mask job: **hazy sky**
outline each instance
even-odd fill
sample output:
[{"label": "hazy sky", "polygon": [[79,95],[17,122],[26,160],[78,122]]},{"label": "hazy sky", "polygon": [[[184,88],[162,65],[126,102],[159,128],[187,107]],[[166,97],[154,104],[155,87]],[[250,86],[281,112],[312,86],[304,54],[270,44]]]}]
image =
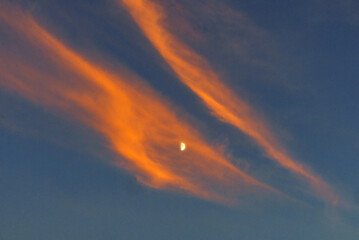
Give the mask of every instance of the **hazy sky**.
[{"label": "hazy sky", "polygon": [[[333,239],[354,240],[359,238],[359,107],[359,46],[359,3],[351,0],[302,1],[188,0],[61,0],[0,0],[0,239],[60,240],[75,239],[151,239],[155,240],[190,239],[274,239]],[[179,145],[183,142],[187,148],[182,152]]]}]

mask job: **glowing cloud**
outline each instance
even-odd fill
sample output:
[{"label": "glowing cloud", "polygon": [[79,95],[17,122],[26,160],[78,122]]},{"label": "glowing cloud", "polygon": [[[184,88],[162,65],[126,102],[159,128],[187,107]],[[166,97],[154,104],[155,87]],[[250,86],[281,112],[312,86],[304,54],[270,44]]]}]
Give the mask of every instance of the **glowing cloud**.
[{"label": "glowing cloud", "polygon": [[165,19],[168,17],[159,4],[149,0],[118,0],[128,11],[143,33],[153,45],[164,59],[177,75],[180,80],[202,99],[205,104],[217,118],[236,127],[254,140],[265,152],[270,158],[297,175],[307,180],[312,186],[320,197],[333,204],[337,204],[338,198],[328,184],[302,164],[292,159],[278,142],[274,134],[270,131],[268,126],[260,119],[249,105],[233,93],[219,78],[217,74],[213,71],[208,62],[189,47],[183,43],[165,28]]},{"label": "glowing cloud", "polygon": [[[190,125],[176,116],[169,106],[148,86],[140,79],[127,71],[115,73],[94,64],[69,48],[43,28],[29,15],[16,8],[8,6],[0,8],[0,19],[12,27],[26,43],[30,45],[32,54],[36,51],[35,57],[41,61],[40,65],[28,59],[22,54],[17,55],[12,51],[0,46],[0,85],[9,89],[34,102],[50,108],[59,110],[84,123],[104,136],[113,150],[123,157],[113,162],[114,165],[125,168],[136,176],[137,180],[148,186],[159,189],[167,189],[180,191],[199,197],[219,202],[227,202],[233,200],[239,194],[246,193],[259,189],[277,192],[276,190],[256,180],[232,165],[219,149],[207,143],[205,139]],[[178,152],[178,145],[184,138],[189,147],[184,153]]]}]

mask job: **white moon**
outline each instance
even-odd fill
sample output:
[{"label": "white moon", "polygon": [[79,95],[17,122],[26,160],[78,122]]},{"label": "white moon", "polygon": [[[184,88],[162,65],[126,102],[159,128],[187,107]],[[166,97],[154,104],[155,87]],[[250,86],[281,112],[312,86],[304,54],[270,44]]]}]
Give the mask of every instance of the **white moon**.
[{"label": "white moon", "polygon": [[180,150],[183,151],[187,148],[186,147],[185,143],[181,142],[180,145]]}]

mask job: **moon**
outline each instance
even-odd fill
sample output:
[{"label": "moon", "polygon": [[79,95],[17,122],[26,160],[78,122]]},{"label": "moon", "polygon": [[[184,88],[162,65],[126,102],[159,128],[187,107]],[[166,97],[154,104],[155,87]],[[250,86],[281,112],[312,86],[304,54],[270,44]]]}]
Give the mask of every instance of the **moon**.
[{"label": "moon", "polygon": [[183,151],[186,149],[186,146],[184,142],[181,142],[180,145],[180,150]]}]

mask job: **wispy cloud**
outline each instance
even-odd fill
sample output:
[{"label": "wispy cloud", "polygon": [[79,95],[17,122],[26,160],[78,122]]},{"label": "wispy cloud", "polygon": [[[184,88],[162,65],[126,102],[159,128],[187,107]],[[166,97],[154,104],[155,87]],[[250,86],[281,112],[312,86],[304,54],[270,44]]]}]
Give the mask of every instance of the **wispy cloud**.
[{"label": "wispy cloud", "polygon": [[205,59],[180,40],[166,28],[167,19],[171,16],[167,16],[161,5],[154,1],[144,0],[122,0],[118,2],[126,8],[132,17],[144,34],[157,50],[164,59],[177,75],[180,80],[202,99],[205,104],[217,118],[236,127],[246,134],[258,144],[270,158],[274,160],[282,166],[309,182],[317,195],[333,204],[338,204],[338,197],[334,192],[330,185],[322,179],[307,167],[290,157],[278,141],[275,135],[266,124],[247,103],[237,96],[229,87],[224,84]]},{"label": "wispy cloud", "polygon": [[[38,24],[30,15],[23,12],[19,8],[3,4],[0,13],[0,20],[9,25],[18,33],[21,39],[32,46],[31,53],[36,53],[37,59],[41,59],[41,64],[27,59],[21,54],[15,54],[8,49],[1,47],[0,60],[0,85],[13,91],[29,100],[52,109],[56,109],[61,111],[89,126],[104,136],[113,150],[124,158],[113,161],[114,165],[124,168],[134,174],[139,182],[154,188],[181,191],[202,198],[214,201],[227,203],[233,201],[238,194],[251,192],[260,189],[279,193],[275,189],[260,182],[234,166],[230,162],[221,149],[211,145],[187,122],[177,116],[166,102],[138,77],[124,69],[118,72],[110,71],[82,56],[68,47]],[[196,91],[212,105],[218,105],[215,111],[223,111],[227,114],[225,109],[204,92],[197,86]],[[186,151],[181,152],[178,145],[182,142],[186,142],[187,147]],[[196,73],[200,79],[203,74],[194,68],[188,77]],[[188,64],[184,61],[182,67],[187,68]],[[216,86],[207,85],[205,89]],[[160,43],[163,38],[157,38]],[[192,53],[188,53],[192,59]],[[247,107],[242,105],[248,111]]]}]

